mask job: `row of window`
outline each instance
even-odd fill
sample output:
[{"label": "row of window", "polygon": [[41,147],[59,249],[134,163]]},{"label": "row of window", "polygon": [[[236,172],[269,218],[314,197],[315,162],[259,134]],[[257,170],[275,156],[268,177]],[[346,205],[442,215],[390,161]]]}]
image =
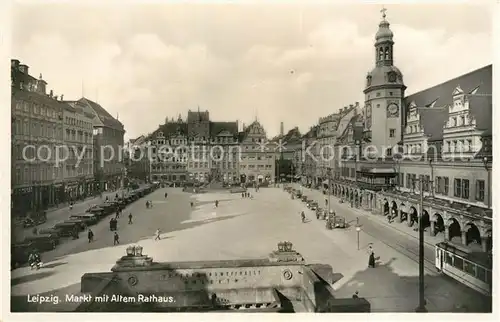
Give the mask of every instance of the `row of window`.
[{"label": "row of window", "polygon": [[450,127],[465,126],[470,125],[470,119],[465,116],[466,115],[463,115],[459,116],[451,117],[448,122],[448,126],[446,127]]},{"label": "row of window", "polygon": [[46,166],[32,167],[17,167],[15,170],[13,179],[14,179],[13,185],[20,185],[33,184],[34,182],[43,181],[55,180],[59,179],[75,177],[86,175],[93,175],[93,164],[81,164],[78,168],[72,166],[60,167]]},{"label": "row of window", "polygon": [[66,129],[65,134],[65,138],[63,138],[67,141],[80,142],[87,143],[91,143],[93,138],[91,132],[84,131],[72,129]]},{"label": "row of window", "polygon": [[[450,183],[448,177],[439,176],[435,177],[434,186],[432,186],[430,176],[425,174],[423,184],[422,182],[423,191],[428,192],[434,189],[434,193],[445,196],[449,196],[449,187]],[[453,196],[459,198],[469,200],[470,198],[470,181],[467,179],[455,178],[453,188]],[[404,186],[409,189],[420,189],[420,182],[415,174],[406,174],[406,185],[403,183],[404,173],[399,176],[399,185]],[[485,198],[485,180],[475,180],[475,193],[474,200],[484,202]]]},{"label": "row of window", "polygon": [[70,125],[76,126],[82,128],[89,130],[92,130],[93,126],[91,122],[88,122],[71,117],[66,116],[65,119],[65,124]]},{"label": "row of window", "polygon": [[[49,161],[54,162],[59,153],[60,162],[68,160],[76,160],[81,157],[81,160],[91,160],[93,156],[93,152],[91,148],[86,148],[84,152],[82,147],[75,147],[76,151],[72,148],[70,148],[67,150],[60,150],[58,153],[55,145],[41,145],[35,148],[29,147],[28,149],[27,145],[17,144],[12,145],[12,157],[14,160],[39,161]],[[22,154],[24,149],[24,155]]]},{"label": "row of window", "polygon": [[474,148],[473,143],[471,139],[466,139],[468,140],[445,140],[444,143],[444,152],[473,152],[478,150]]},{"label": "row of window", "polygon": [[23,120],[16,118],[12,131],[17,135],[22,135],[38,137],[42,137],[53,138],[57,140],[63,140],[62,127],[61,125],[54,123],[47,122],[31,119],[31,123],[27,118]]},{"label": "row of window", "polygon": [[[251,169],[257,168],[261,169],[265,168],[266,169],[272,169],[273,166],[268,164],[264,165],[263,164],[255,165],[252,164],[248,165],[248,168]],[[242,169],[246,169],[247,167],[247,165],[241,165],[240,168]]]},{"label": "row of window", "polygon": [[28,113],[31,111],[34,115],[38,115],[51,118],[56,119],[61,115],[61,113],[50,107],[36,102],[32,102],[20,100],[18,100],[15,104],[16,110],[21,111],[27,112]]},{"label": "row of window", "polygon": [[483,267],[462,258],[454,255],[446,251],[445,256],[445,261],[447,264],[452,266],[486,283],[492,283],[492,274],[491,270],[488,270]]}]

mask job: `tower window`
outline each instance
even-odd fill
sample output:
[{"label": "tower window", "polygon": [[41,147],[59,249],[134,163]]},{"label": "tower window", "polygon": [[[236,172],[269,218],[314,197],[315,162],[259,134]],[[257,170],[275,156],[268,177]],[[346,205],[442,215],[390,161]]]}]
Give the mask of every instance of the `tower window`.
[{"label": "tower window", "polygon": [[393,129],[389,129],[389,136],[392,138],[396,137],[395,136],[395,131],[397,130]]},{"label": "tower window", "polygon": [[381,96],[380,92],[377,92],[376,95],[376,97],[380,97]]},{"label": "tower window", "polygon": [[389,95],[392,96],[393,96],[393,92],[389,92]]},{"label": "tower window", "polygon": [[381,47],[379,50],[379,60],[383,60],[384,56],[384,49]]},{"label": "tower window", "polygon": [[380,108],[380,104],[377,104],[376,107],[379,108]]},{"label": "tower window", "polygon": [[389,58],[389,47],[385,47],[385,59],[388,60]]}]

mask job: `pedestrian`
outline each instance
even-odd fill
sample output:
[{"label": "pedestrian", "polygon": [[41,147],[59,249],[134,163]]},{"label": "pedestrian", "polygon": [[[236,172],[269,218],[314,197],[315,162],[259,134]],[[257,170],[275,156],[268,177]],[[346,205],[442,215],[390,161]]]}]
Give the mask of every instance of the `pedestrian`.
[{"label": "pedestrian", "polygon": [[78,229],[76,226],[72,231],[72,235],[73,239],[77,239],[79,238],[79,234]]},{"label": "pedestrian", "polygon": [[119,210],[117,210],[115,215],[115,219],[118,219],[120,214]]},{"label": "pedestrian", "polygon": [[241,195],[242,197],[243,198],[244,198],[244,194],[243,191]]},{"label": "pedestrian", "polygon": [[155,241],[157,240],[161,240],[160,233],[160,229],[157,229],[155,233],[156,237],[155,235]]},{"label": "pedestrian", "polygon": [[359,293],[360,292],[356,291],[355,292],[352,296],[353,299],[358,299],[359,297]]},{"label": "pedestrian", "polygon": [[191,208],[192,208],[194,204],[192,201],[190,202]]},{"label": "pedestrian", "polygon": [[93,240],[94,235],[91,229],[89,229],[88,232],[88,241],[90,244]]},{"label": "pedestrian", "polygon": [[369,247],[369,260],[368,267],[373,268],[375,267],[375,258],[373,249],[371,245]]},{"label": "pedestrian", "polygon": [[70,201],[69,206],[70,212],[73,208],[73,201]]},{"label": "pedestrian", "polygon": [[128,224],[132,224],[132,214],[130,213],[128,217],[129,219]]},{"label": "pedestrian", "polygon": [[215,200],[215,206],[217,209],[218,205],[218,200]]},{"label": "pedestrian", "polygon": [[114,235],[114,245],[119,244],[119,236],[117,232],[115,230]]}]

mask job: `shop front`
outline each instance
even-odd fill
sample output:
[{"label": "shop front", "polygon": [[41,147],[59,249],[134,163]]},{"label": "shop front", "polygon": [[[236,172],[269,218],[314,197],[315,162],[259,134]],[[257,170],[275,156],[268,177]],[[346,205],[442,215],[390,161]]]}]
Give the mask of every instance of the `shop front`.
[{"label": "shop front", "polygon": [[11,208],[12,216],[24,216],[33,209],[32,196],[33,198],[33,187],[24,187],[22,188],[16,188],[12,191],[11,198],[12,199],[11,204]]}]

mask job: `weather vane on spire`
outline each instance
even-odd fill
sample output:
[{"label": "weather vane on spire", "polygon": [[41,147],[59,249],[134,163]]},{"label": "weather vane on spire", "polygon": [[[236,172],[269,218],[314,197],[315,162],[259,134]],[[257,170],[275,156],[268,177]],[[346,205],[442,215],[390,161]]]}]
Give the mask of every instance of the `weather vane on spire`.
[{"label": "weather vane on spire", "polygon": [[382,15],[383,20],[385,20],[386,16],[386,11],[388,10],[384,7],[379,11],[383,14]]}]

